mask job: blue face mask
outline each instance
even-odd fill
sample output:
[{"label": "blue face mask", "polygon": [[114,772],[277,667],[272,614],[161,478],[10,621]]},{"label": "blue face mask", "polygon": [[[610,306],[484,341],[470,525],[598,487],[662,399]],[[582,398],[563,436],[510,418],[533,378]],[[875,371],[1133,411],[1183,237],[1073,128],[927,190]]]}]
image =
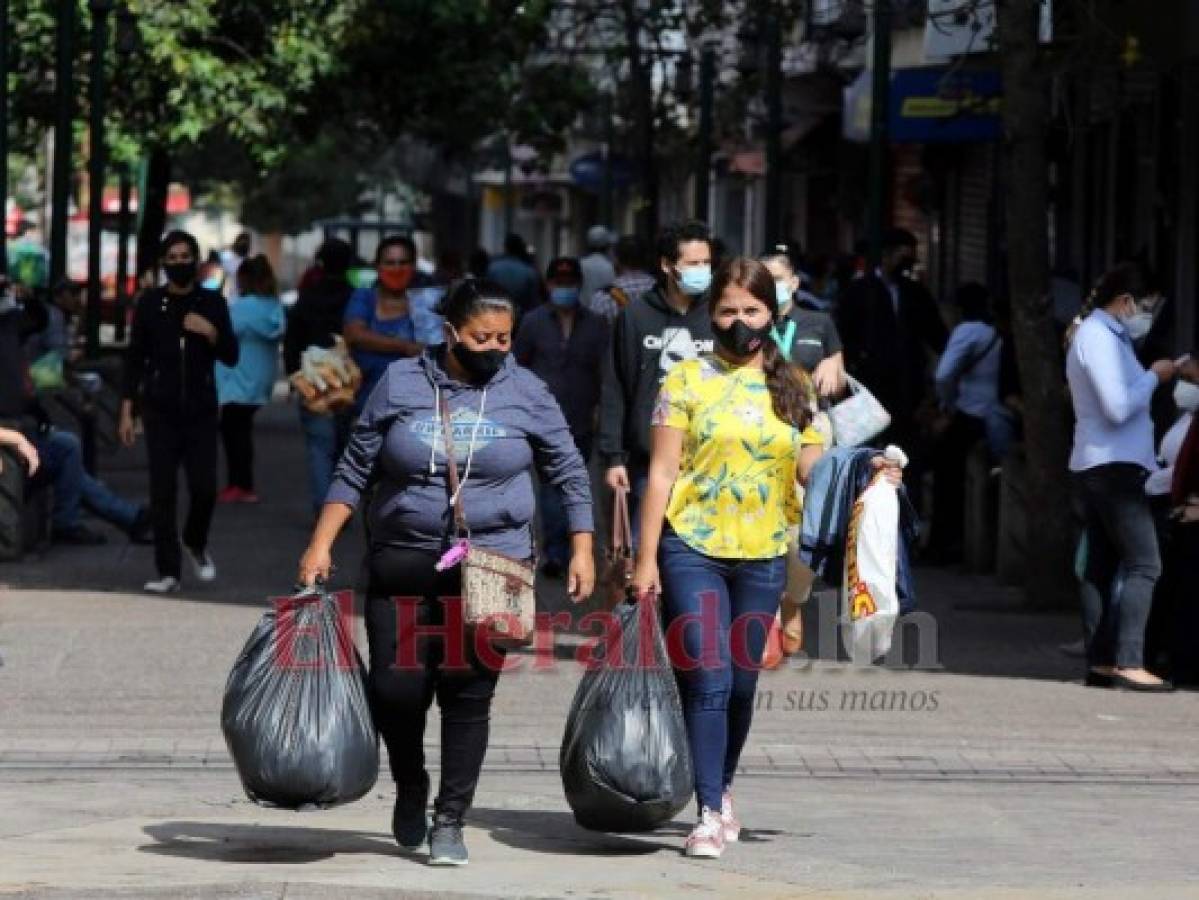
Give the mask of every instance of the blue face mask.
[{"label": "blue face mask", "polygon": [[785,306],[792,302],[793,296],[789,285],[785,282],[776,281],[776,298],[780,307]]},{"label": "blue face mask", "polygon": [[219,276],[212,276],[202,282],[202,287],[208,290],[219,291],[222,285],[222,278]]},{"label": "blue face mask", "polygon": [[679,269],[679,285],[683,292],[693,297],[701,295],[709,290],[712,280],[712,273],[710,265],[704,264]]},{"label": "blue face mask", "polygon": [[556,306],[566,308],[575,306],[579,302],[580,288],[567,286],[552,287],[550,294],[551,303]]}]

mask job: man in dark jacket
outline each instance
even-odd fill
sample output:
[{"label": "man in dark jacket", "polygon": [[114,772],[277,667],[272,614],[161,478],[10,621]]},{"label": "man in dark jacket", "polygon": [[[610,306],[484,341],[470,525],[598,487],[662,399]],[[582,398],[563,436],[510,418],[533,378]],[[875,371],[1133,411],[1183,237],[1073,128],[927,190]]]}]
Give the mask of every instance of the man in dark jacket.
[{"label": "man in dark jacket", "polygon": [[[580,261],[573,257],[560,257],[550,263],[546,276],[550,299],[521,321],[514,345],[515,360],[544,381],[563,412],[576,446],[585,463],[590,457],[600,396],[601,374],[609,340],[609,326],[606,319],[582,305],[583,274]],[[570,533],[567,518],[556,488],[542,484],[540,499],[545,562],[542,571],[553,578],[566,571],[570,553]]]},{"label": "man in dark jacket", "polygon": [[712,351],[713,343],[707,296],[712,277],[712,248],[710,235],[705,224],[694,221],[667,227],[659,234],[657,286],[623,308],[615,320],[611,350],[606,356],[601,399],[599,451],[607,468],[606,482],[610,488],[629,490],[634,506],[643,492],[650,453],[650,427],[652,412],[661,381],[676,363]]},{"label": "man in dark jacket", "polygon": [[[353,289],[346,275],[353,260],[353,250],[346,241],[330,237],[318,248],[316,272],[300,291],[296,302],[289,313],[283,351],[285,371],[290,375],[300,369],[302,351],[312,346],[329,349],[342,332],[345,311]],[[353,415],[351,411],[321,415],[308,411],[301,402],[298,408],[305,439],[311,500],[314,513],[319,513],[332,480],[334,468],[348,440]]]},{"label": "man in dark jacket", "polygon": [[850,283],[838,303],[836,319],[844,347],[847,372],[863,383],[891,414],[892,425],[878,440],[879,447],[887,443],[899,444],[912,460],[905,470],[905,482],[914,501],[919,509],[919,483],[923,470],[921,463],[923,438],[917,425],[917,412],[928,393],[931,380],[931,358],[944,350],[949,335],[937,306],[927,289],[907,275],[916,258],[917,241],[913,233],[894,227],[885,233],[880,268]]},{"label": "man in dark jacket", "polygon": [[180,589],[181,558],[176,509],[177,473],[181,464],[187,476],[190,504],[182,537],[197,579],[210,582],[217,574],[206,545],[216,498],[218,411],[213,368],[217,361],[233,367],[238,361],[238,345],[223,296],[198,285],[199,247],[193,235],[173,230],[163,238],[161,260],[168,285],[146,290],[137,300],[126,359],[125,381],[119,429],[122,442],[129,447],[135,442],[134,403],[140,399],[149,460],[151,507],[159,579],[145,583],[146,591],[165,594]]}]

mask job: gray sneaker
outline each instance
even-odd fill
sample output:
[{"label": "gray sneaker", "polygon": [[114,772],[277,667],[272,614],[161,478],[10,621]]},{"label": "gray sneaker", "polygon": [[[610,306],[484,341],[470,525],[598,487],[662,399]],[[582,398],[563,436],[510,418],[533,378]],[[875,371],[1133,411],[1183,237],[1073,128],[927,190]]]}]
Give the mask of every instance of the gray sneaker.
[{"label": "gray sneaker", "polygon": [[464,866],[468,864],[469,858],[463,837],[463,826],[460,820],[440,814],[435,818],[433,826],[429,833],[430,854],[429,865],[436,866]]}]

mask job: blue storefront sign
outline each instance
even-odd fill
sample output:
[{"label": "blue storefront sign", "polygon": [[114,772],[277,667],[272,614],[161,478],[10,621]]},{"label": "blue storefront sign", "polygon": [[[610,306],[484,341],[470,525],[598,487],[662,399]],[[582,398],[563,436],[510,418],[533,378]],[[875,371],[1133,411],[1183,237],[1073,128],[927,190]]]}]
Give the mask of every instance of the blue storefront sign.
[{"label": "blue storefront sign", "polygon": [[[605,177],[604,172],[605,163],[602,154],[598,152],[592,152],[578,157],[570,163],[569,172],[573,181],[580,187],[587,191],[596,192],[603,190]],[[633,181],[633,168],[629,159],[618,154],[612,154],[607,161],[611,171],[611,181],[614,188],[628,187]]]},{"label": "blue storefront sign", "polygon": [[996,70],[953,70],[943,67],[900,70],[894,73],[891,82],[889,112],[890,139],[895,142],[929,143],[938,142],[984,142],[997,140],[1002,133],[1001,122],[1002,89],[1000,75]]}]

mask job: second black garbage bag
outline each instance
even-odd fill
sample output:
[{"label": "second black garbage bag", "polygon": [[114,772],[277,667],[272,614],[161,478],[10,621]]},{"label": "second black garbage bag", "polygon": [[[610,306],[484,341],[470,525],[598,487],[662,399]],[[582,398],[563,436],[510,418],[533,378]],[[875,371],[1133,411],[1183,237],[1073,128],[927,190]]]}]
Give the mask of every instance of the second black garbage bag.
[{"label": "second black garbage bag", "polygon": [[693,799],[694,781],[681,702],[675,676],[670,665],[656,600],[622,602],[613,611],[614,623],[602,655],[582,677],[571,707],[560,752],[560,767],[566,798],[578,823],[587,829],[610,832],[649,831],[673,818]]},{"label": "second black garbage bag", "polygon": [[235,663],[227,681],[221,717],[225,739],[248,797],[261,804],[289,808],[324,808],[356,800],[366,794],[376,782],[379,763],[378,741],[368,701],[363,664],[352,640],[350,611],[333,596],[319,589],[282,600],[260,620]]}]

